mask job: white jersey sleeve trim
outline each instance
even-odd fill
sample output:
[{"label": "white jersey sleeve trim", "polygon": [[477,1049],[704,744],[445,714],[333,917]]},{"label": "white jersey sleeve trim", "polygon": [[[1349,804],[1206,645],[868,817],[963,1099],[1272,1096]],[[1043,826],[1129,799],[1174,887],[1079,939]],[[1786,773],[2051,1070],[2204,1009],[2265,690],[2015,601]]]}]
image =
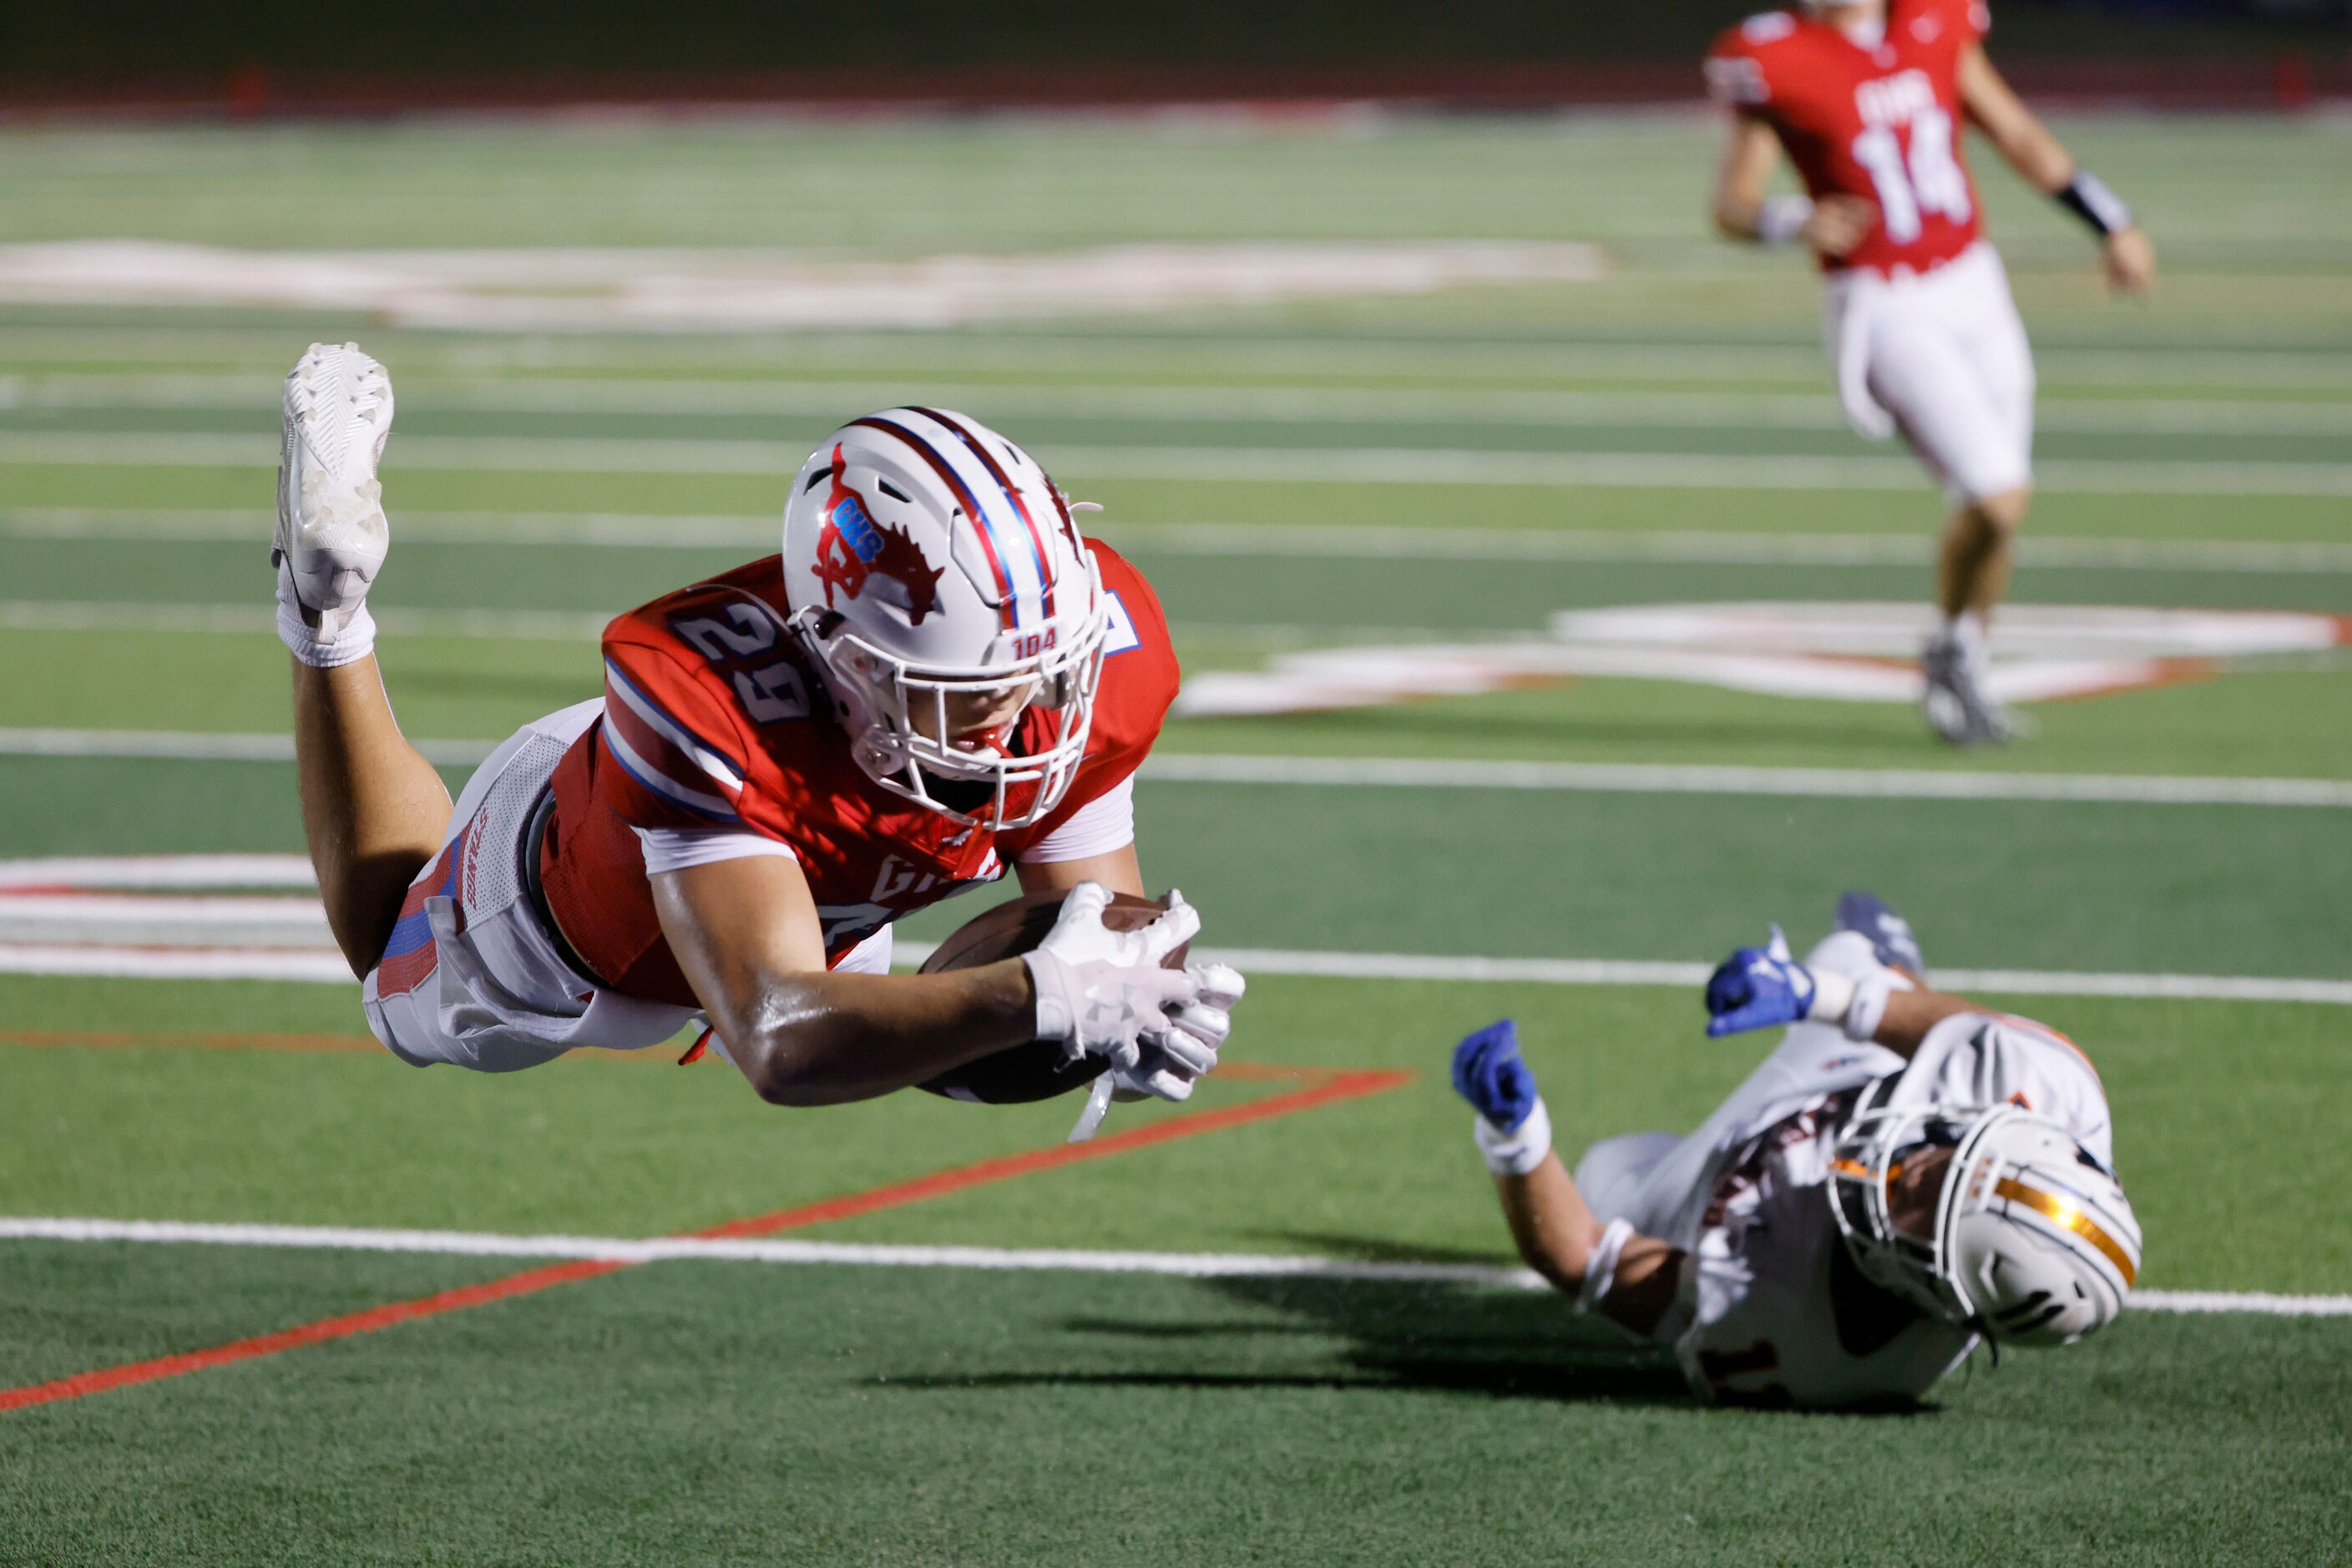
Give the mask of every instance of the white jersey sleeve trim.
[{"label": "white jersey sleeve trim", "polygon": [[1106,793],[1078,808],[1067,820],[1028,847],[1018,858],[1023,863],[1036,864],[1082,859],[1124,848],[1134,842],[1133,777],[1132,773]]},{"label": "white jersey sleeve trim", "polygon": [[697,829],[650,828],[636,826],[632,829],[640,841],[648,876],[728,860],[770,855],[797,861],[797,857],[790,847],[778,840],[751,832],[724,828]]}]

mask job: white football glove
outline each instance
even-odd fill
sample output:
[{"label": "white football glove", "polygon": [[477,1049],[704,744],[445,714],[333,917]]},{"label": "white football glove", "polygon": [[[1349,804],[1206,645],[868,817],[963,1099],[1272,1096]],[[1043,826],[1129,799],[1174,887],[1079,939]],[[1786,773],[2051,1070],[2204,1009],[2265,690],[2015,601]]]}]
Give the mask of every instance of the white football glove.
[{"label": "white football glove", "polygon": [[1230,1007],[1243,996],[1246,985],[1241,973],[1222,963],[1194,963],[1184,971],[1194,985],[1193,1000],[1169,1016],[1170,1029],[1157,1041],[1145,1041],[1134,1067],[1114,1067],[1110,1071],[1116,1089],[1172,1101],[1188,1100],[1196,1080],[1215,1069],[1219,1052],[1231,1029]]},{"label": "white football glove", "polygon": [[[1174,890],[1168,895],[1168,910],[1138,931],[1111,931],[1101,919],[1112,897],[1102,884],[1083,881],[1066,896],[1055,925],[1039,946],[1023,956],[1031,970],[1036,995],[1036,1038],[1061,1040],[1068,1058],[1098,1056],[1112,1068],[1135,1069],[1142,1064],[1146,1047],[1165,1045],[1172,1035],[1183,1034],[1190,1056],[1200,1054],[1195,1037],[1177,1028],[1171,1016],[1196,1006],[1199,985],[1192,972],[1162,969],[1161,962],[1199,931],[1199,916]],[[1214,1065],[1215,1045],[1206,1046],[1207,1065]]]}]

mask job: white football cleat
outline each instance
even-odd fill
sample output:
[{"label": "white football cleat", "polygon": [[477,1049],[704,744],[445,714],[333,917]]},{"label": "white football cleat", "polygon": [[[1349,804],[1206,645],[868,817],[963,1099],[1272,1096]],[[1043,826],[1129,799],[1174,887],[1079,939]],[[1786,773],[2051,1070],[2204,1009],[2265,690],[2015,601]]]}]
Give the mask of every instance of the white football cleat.
[{"label": "white football cleat", "polygon": [[313,344],[288,374],[283,403],[283,442],[272,560],[279,574],[279,597],[297,605],[319,645],[331,647],[359,610],[388,550],[388,528],[375,472],[390,432],[395,401],[384,367],[351,343],[338,346]]}]

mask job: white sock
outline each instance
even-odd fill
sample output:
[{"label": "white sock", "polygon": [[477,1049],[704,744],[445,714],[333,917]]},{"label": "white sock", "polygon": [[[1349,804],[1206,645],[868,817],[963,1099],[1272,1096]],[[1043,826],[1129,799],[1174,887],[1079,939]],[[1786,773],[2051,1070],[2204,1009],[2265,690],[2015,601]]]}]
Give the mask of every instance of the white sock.
[{"label": "white sock", "polygon": [[363,602],[350,612],[332,641],[320,641],[317,631],[308,624],[299,606],[281,596],[278,606],[277,629],[281,640],[299,662],[317,668],[332,668],[353,662],[373,654],[376,631],[373,616]]},{"label": "white sock", "polygon": [[1942,634],[1945,638],[1965,647],[1981,649],[1986,645],[1987,630],[1983,617],[1975,611],[1964,611],[1958,615],[1945,617],[1942,624]]}]

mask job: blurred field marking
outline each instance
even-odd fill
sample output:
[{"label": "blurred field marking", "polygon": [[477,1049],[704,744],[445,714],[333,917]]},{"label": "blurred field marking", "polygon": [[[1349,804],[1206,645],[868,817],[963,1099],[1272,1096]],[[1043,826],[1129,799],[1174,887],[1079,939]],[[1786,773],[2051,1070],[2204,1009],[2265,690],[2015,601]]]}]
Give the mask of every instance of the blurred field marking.
[{"label": "blurred field marking", "polygon": [[46,858],[0,860],[0,888],[17,889],[290,888],[311,889],[317,884],[312,865],[306,855],[227,853]]},{"label": "blurred field marking", "polygon": [[[754,364],[767,379],[787,365],[866,374],[857,358],[887,357],[893,364],[1044,373],[1111,370],[1128,375],[1140,355],[1214,364],[1218,374],[1391,374],[1423,380],[1471,367],[1540,379],[1605,375],[1613,382],[1660,380],[1719,386],[1745,379],[1816,389],[1827,373],[1818,342],[1696,342],[1538,335],[1509,339],[1429,333],[1275,335],[1255,325],[1188,325],[1181,329],[1129,330],[1096,324],[1073,332],[1042,329],[827,332],[812,344],[805,334],[701,334],[662,339],[577,337],[533,343],[528,371],[555,365],[602,370]],[[2352,354],[2336,349],[2168,343],[2081,345],[2045,342],[2035,349],[2043,396],[2068,384],[2132,388],[2162,379],[2208,391],[2217,387],[2339,389],[2352,384]],[[250,360],[256,375],[282,374],[289,331],[275,323],[239,328],[165,325],[39,326],[0,323],[0,365],[18,359],[109,362],[151,366],[180,360]],[[495,375],[501,366],[488,338],[454,353],[421,343],[394,364],[432,363],[436,374]]]},{"label": "blurred field marking", "polygon": [[0,942],[0,973],[110,978],[209,981],[251,981],[352,985],[359,984],[339,952],[330,950],[155,945],[113,946],[91,943]]},{"label": "blurred field marking", "polygon": [[252,249],[153,239],[93,238],[0,245],[0,298],[15,303],[359,312],[393,326],[504,333],[943,328],[1073,317],[1111,317],[1294,301],[1428,295],[1463,288],[1591,282],[1608,271],[1599,247],[1570,241],[1472,239],[1142,240],[1024,250],[872,257],[777,247],[483,246],[354,250]]},{"label": "blurred field marking", "polygon": [[[261,732],[202,732],[0,728],[0,754],[63,757],[128,757],[142,759],[289,763],[294,755],[290,734]],[[470,766],[479,763],[498,746],[498,742],[425,739],[412,742],[427,760],[440,766]]]},{"label": "blurred field marking", "polygon": [[[41,632],[123,631],[128,617],[142,631],[204,634],[247,634],[268,631],[275,624],[274,610],[267,600],[252,605],[0,600],[0,630]],[[607,615],[576,612],[490,609],[385,608],[373,616],[379,628],[392,635],[546,641],[596,642],[613,617]]]},{"label": "blurred field marking", "polygon": [[[0,1047],[41,1049],[152,1049],[260,1053],[379,1055],[385,1048],[372,1037],[307,1033],[181,1033],[105,1030],[57,1030],[0,1029]],[[597,1050],[591,1055],[599,1059],[643,1057],[658,1061],[666,1059],[660,1051],[624,1053]]]},{"label": "blurred field marking", "polygon": [[[1223,948],[1203,950],[1205,958],[1229,963],[1251,975],[1385,981],[1607,986],[1647,986],[1695,990],[1706,983],[1712,965],[1690,962],[1448,955]],[[0,973],[180,980],[249,980],[351,985],[356,984],[340,954],[331,950],[282,947],[0,942]],[[1957,991],[2033,996],[2098,996],[2141,1000],[2206,1000],[2352,1006],[2352,981],[2181,974],[1938,969],[1936,982]],[[901,942],[893,962],[902,969],[919,963],[933,944]]]},{"label": "blurred field marking", "polygon": [[[1285,1116],[1394,1089],[1414,1080],[1410,1069],[1340,1070],[1308,1087],[1217,1110],[1181,1111],[1084,1142],[1056,1144],[933,1173],[915,1179],[689,1232],[668,1240],[741,1245],[779,1232],[863,1215],[1042,1171]],[[38,1384],[0,1390],[0,1414],[184,1374],[526,1294],[663,1258],[583,1258],[407,1301],[396,1302],[195,1352],[109,1367]]]},{"label": "blurred field marking", "polygon": [[[1187,1279],[1271,1278],[1371,1284],[1444,1285],[1534,1290],[1549,1288],[1534,1271],[1508,1266],[1245,1253],[1182,1253],[926,1245],[673,1238],[645,1240],[556,1235],[515,1235],[350,1227],[68,1218],[0,1217],[0,1239],[298,1248],[457,1257],[537,1258],[629,1265],[685,1259],[768,1264],[1131,1274]],[[2139,1290],[2129,1297],[2132,1310],[2170,1312],[2234,1312],[2301,1317],[2352,1317],[2352,1294]]]},{"label": "blurred field marking", "polygon": [[[1927,533],[1852,534],[1676,530],[1584,530],[1192,522],[1141,523],[1110,521],[1099,531],[1121,549],[1213,556],[1326,559],[1913,566],[1933,560],[1934,543]],[[396,523],[404,541],[458,544],[550,543],[625,548],[772,548],[779,524],[766,516],[403,511]],[[2212,570],[2263,574],[2352,573],[2352,544],[2221,540],[2181,541],[2033,535],[2019,542],[2021,559],[2029,566],[2168,571]],[[266,535],[273,521],[268,511],[217,509],[20,509],[0,510],[0,538],[247,542]],[[31,615],[42,601],[9,601],[7,612]]]},{"label": "blurred field marking", "polygon": [[[314,897],[171,897],[152,892],[95,893],[90,890],[311,886],[310,863],[300,856],[192,855],[0,860],[0,973],[199,980],[254,980],[350,984],[353,980],[332,943]],[[1711,973],[1708,964],[1689,962],[1411,954],[1234,948],[1210,955],[1256,974],[1402,981],[1697,987]],[[2352,981],[2265,977],[1993,970],[1939,970],[1938,982],[1958,990],[2041,995],[2089,995],[2352,1005]],[[930,954],[932,942],[900,941],[893,963],[910,969]]]},{"label": "blurred field marking", "polygon": [[[1176,481],[1419,484],[1578,488],[1920,490],[1928,485],[1916,463],[1902,456],[1802,456],[1358,447],[1122,447],[1055,443],[1039,447],[1040,458],[1059,477]],[[543,437],[405,436],[391,452],[396,470],[789,476],[806,456],[798,445],[747,439]],[[2044,493],[2352,496],[2352,463],[2215,460],[2075,458],[2037,464],[2035,484]],[[0,465],[274,468],[275,437],[263,435],[0,432]]]},{"label": "blurred field marking", "polygon": [[[888,381],[482,377],[457,380],[420,374],[399,381],[404,407],[481,413],[802,416],[830,421],[919,395],[926,402],[987,408],[992,419],[1061,417],[1233,421],[1344,425],[1458,421],[1535,426],[1644,426],[1843,431],[1848,425],[1834,395],[1687,390],[1603,391],[1168,384],[1132,382],[1027,384]],[[2241,401],[2042,397],[2035,407],[2035,426],[2043,433],[2352,435],[2352,401]],[[278,376],[214,374],[0,374],[0,409],[218,409],[245,404],[274,411],[283,388]]]},{"label": "blurred field marking", "polygon": [[2198,777],[1654,764],[1258,755],[1160,752],[1145,762],[1142,777],[1150,782],[1336,787],[1477,789],[1931,800],[2037,800],[2102,804],[2352,807],[2352,782],[2319,779]]},{"label": "blurred field marking", "polygon": [[[1482,957],[1254,949],[1205,949],[1208,957],[1256,974],[1361,979],[1690,988],[1704,986],[1714,966],[1705,963]],[[2084,995],[2138,999],[2219,1000],[2352,1005],[2352,981],[2144,973],[1937,969],[1936,984],[1956,991],[2029,995]]]},{"label": "blurred field marking", "polygon": [[[2032,800],[2094,804],[2333,808],[2352,807],[2352,781],[2302,778],[2000,773],[1284,755],[1161,751],[1145,762],[1142,777],[1150,783],[1364,788],[1474,789],[1541,792],[1674,794],[1902,800]],[[277,733],[0,728],[0,755],[287,763],[293,758],[292,737]],[[413,742],[436,766],[478,764],[499,742],[425,739]],[[12,867],[39,862],[0,862],[0,886]]]}]

